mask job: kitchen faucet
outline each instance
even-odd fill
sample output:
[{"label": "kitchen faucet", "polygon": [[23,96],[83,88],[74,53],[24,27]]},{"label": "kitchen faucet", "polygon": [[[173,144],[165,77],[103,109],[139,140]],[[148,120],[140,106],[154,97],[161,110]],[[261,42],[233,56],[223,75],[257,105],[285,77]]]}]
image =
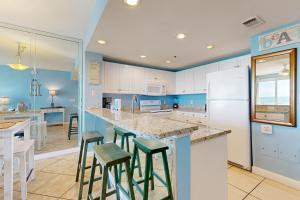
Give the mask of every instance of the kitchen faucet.
[{"label": "kitchen faucet", "polygon": [[138,99],[137,101],[137,95],[133,95],[132,98],[132,100],[131,104],[132,102],[131,107],[131,112],[134,113],[135,111],[134,104],[137,103]]}]

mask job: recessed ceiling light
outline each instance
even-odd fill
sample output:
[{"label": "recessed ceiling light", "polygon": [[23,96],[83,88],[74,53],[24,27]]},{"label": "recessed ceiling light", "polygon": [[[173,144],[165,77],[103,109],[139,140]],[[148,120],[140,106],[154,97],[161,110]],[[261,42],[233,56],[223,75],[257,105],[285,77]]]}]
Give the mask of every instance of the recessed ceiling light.
[{"label": "recessed ceiling light", "polygon": [[103,45],[107,43],[105,40],[99,40],[97,41],[98,43]]},{"label": "recessed ceiling light", "polygon": [[169,60],[167,60],[166,63],[169,64],[172,62]]},{"label": "recessed ceiling light", "polygon": [[148,56],[144,55],[140,55],[140,58],[146,58]]},{"label": "recessed ceiling light", "polygon": [[207,45],[206,48],[208,49],[212,49],[216,46],[212,45]]},{"label": "recessed ceiling light", "polygon": [[137,6],[139,2],[139,0],[124,0],[125,3],[131,6]]},{"label": "recessed ceiling light", "polygon": [[180,34],[177,34],[176,38],[177,36],[177,39],[182,39],[186,38],[186,34],[182,33],[178,33]]}]

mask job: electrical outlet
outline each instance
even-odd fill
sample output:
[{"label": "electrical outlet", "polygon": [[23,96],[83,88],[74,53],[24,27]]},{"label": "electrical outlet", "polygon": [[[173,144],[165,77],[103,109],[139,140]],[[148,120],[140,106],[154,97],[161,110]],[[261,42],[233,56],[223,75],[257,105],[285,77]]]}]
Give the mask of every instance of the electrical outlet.
[{"label": "electrical outlet", "polygon": [[261,125],[261,133],[268,134],[272,134],[273,133],[272,128],[272,126],[270,125]]}]

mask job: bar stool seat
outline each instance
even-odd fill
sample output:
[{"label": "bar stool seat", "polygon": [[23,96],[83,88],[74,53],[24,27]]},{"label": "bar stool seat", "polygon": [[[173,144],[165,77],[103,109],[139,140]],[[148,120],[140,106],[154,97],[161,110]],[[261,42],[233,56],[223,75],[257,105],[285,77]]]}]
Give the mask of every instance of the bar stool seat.
[{"label": "bar stool seat", "polygon": [[[149,191],[148,190],[150,180],[151,182],[151,190],[154,190],[154,176],[158,180],[167,188],[168,194],[167,196],[162,199],[166,199],[173,200],[173,197],[172,188],[169,169],[168,164],[167,154],[166,151],[167,151],[169,147],[163,143],[158,140],[154,139],[136,138],[137,139],[133,139],[134,145],[133,157],[131,165],[131,177],[133,177],[135,168],[134,169],[136,159],[138,154],[139,150],[146,154],[145,171],[144,175],[144,179],[140,180],[135,180],[134,178],[132,179],[133,183],[136,187],[137,191],[143,196],[143,200],[148,200],[148,195]],[[165,180],[160,177],[154,170],[153,163],[153,155],[161,152],[163,163],[165,176]],[[144,183],[144,187],[143,189],[138,185],[142,183]]]},{"label": "bar stool seat", "polygon": [[[85,185],[89,183],[89,181],[84,181],[85,170],[91,168],[91,166],[86,166],[86,161],[87,157],[88,149],[89,144],[95,143],[98,145],[105,143],[103,142],[104,138],[99,131],[89,131],[83,133],[81,141],[80,150],[77,168],[76,178],[76,182],[78,182],[79,180],[79,174],[80,176],[80,180],[78,199],[80,200],[82,199],[83,187]],[[101,175],[100,177],[98,177],[94,180],[99,180],[101,179]],[[101,173],[101,168],[100,164],[96,165],[100,167],[100,171]]]},{"label": "bar stool seat", "polygon": [[[97,199],[105,200],[109,196],[116,194],[117,200],[121,199],[120,198],[120,190],[128,197],[126,199],[135,200],[132,182],[130,174],[130,164],[131,154],[121,149],[120,147],[113,143],[106,143],[108,144],[98,145],[93,147],[94,155],[91,171],[91,175],[90,180],[88,194],[88,199],[92,200]],[[103,169],[102,188],[101,194],[101,198],[99,197],[94,198],[92,193],[96,164],[98,160]],[[125,170],[127,175],[129,192],[126,191],[121,184],[121,180],[118,176],[118,171],[117,166],[125,162]],[[107,192],[108,175],[110,167],[114,167],[115,190]]]},{"label": "bar stool seat", "polygon": [[168,146],[167,146],[163,143],[157,140],[152,139],[138,138],[137,139],[133,139],[135,140],[134,142],[137,147],[141,150],[146,153],[150,153],[154,154],[154,153],[163,151],[168,149]]}]

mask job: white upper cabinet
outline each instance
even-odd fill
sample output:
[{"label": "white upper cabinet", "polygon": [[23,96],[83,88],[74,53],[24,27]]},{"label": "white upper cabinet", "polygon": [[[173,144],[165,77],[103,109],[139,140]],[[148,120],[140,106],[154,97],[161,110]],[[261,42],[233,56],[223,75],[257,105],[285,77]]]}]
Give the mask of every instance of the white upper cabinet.
[{"label": "white upper cabinet", "polygon": [[190,94],[194,93],[194,72],[193,74],[194,70],[192,69],[187,69],[189,70],[184,70],[185,74],[185,92],[186,94]]},{"label": "white upper cabinet", "polygon": [[104,92],[109,93],[143,94],[145,94],[145,87],[147,82],[156,82],[161,83],[165,85],[167,94],[198,94],[207,92],[207,87],[206,80],[207,74],[218,71],[226,70],[231,69],[242,66],[251,66],[251,56],[249,55],[239,57],[201,66],[177,72],[173,72],[167,71],[133,66],[113,63],[105,62],[104,69]]},{"label": "white upper cabinet", "polygon": [[118,93],[120,89],[119,87],[120,79],[120,65],[116,63],[105,62],[104,73],[105,74],[104,81],[104,92],[111,93]]},{"label": "white upper cabinet", "polygon": [[219,62],[219,71],[221,71],[231,69],[238,67],[239,67],[239,62],[238,58],[231,58],[233,59],[224,60]]},{"label": "white upper cabinet", "polygon": [[192,69],[187,69],[189,70],[185,70],[177,72],[176,73],[176,94],[190,94],[194,93],[194,70]]},{"label": "white upper cabinet", "polygon": [[185,94],[185,72],[183,71],[178,71],[180,72],[176,72],[176,94]]},{"label": "white upper cabinet", "polygon": [[161,70],[152,69],[148,68],[145,68],[145,75],[146,81],[150,82],[154,82],[161,81],[161,77],[160,72]]},{"label": "white upper cabinet", "polygon": [[197,93],[205,93],[206,91],[206,74],[207,68],[204,66],[200,66],[202,67],[196,67],[192,70],[194,70],[194,92]]},{"label": "white upper cabinet", "polygon": [[134,68],[130,67],[132,66],[124,65],[120,65],[120,81],[119,86],[120,84],[119,90],[120,88],[120,93],[131,93],[133,89],[134,81]]},{"label": "white upper cabinet", "polygon": [[201,93],[205,93],[207,92],[207,88],[206,79],[207,74],[218,71],[218,63],[211,63],[213,64],[209,64],[194,68],[194,93],[198,94]]},{"label": "white upper cabinet", "polygon": [[145,75],[144,70],[145,72],[144,68],[140,67],[132,67],[134,71],[133,86],[133,88],[132,89],[134,93],[139,94],[144,94],[145,92]]},{"label": "white upper cabinet", "polygon": [[166,71],[161,71],[160,74],[161,78],[163,82],[166,86],[167,91],[166,89],[167,94],[175,94],[176,92],[176,83],[175,78],[176,80],[175,74],[174,72]]}]

